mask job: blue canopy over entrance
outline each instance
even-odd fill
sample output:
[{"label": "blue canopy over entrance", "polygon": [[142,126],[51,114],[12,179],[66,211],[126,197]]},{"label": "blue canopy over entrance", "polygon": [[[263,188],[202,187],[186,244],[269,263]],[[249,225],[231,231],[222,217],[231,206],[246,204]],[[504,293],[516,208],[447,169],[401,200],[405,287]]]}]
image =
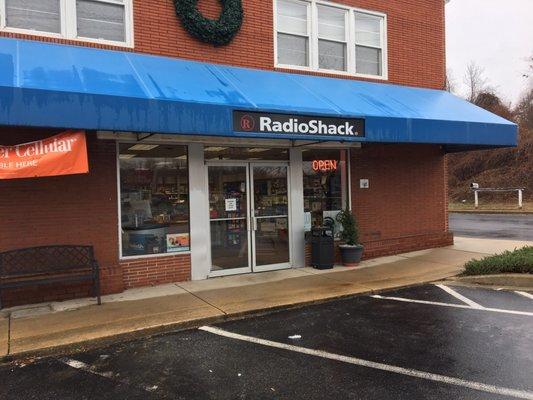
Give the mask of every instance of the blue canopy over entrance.
[{"label": "blue canopy over entrance", "polygon": [[[429,143],[475,147],[516,145],[517,135],[516,125],[444,91],[367,82],[242,68],[132,53],[3,38],[0,42],[0,125],[27,126],[214,136],[401,143]],[[287,114],[308,117],[358,118],[363,120],[365,134],[352,136],[305,134],[286,131],[261,133],[256,128],[243,132],[234,129],[233,119],[235,111]]]}]

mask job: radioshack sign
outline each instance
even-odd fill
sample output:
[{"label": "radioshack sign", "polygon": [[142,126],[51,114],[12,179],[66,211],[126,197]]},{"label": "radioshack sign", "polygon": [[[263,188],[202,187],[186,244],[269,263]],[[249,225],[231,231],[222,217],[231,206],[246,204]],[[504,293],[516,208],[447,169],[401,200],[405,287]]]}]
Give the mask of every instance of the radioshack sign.
[{"label": "radioshack sign", "polygon": [[332,136],[341,138],[356,137],[365,137],[365,119],[353,118],[321,117],[317,116],[299,115],[254,112],[234,111],[233,116],[233,129],[237,132],[251,132],[275,134],[311,135]]}]

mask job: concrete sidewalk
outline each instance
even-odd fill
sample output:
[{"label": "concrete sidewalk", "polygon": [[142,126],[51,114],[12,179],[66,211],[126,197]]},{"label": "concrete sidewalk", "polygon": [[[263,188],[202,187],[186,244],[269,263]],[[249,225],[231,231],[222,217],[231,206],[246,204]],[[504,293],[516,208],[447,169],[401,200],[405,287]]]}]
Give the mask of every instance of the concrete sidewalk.
[{"label": "concrete sidewalk", "polygon": [[173,329],[183,329],[243,316],[263,313],[277,309],[304,305],[341,297],[374,292],[444,279],[458,273],[465,262],[471,259],[532,244],[528,242],[463,238],[457,236],[454,246],[415,252],[365,261],[357,268],[336,267],[332,270],[320,271],[309,268],[303,268],[227,277],[159,286],[154,288],[134,289],[118,295],[104,296],[102,306],[95,306],[92,299],[86,299],[3,310],[0,319],[0,358],[7,356],[37,355],[73,347],[94,346],[99,344],[162,332]]}]

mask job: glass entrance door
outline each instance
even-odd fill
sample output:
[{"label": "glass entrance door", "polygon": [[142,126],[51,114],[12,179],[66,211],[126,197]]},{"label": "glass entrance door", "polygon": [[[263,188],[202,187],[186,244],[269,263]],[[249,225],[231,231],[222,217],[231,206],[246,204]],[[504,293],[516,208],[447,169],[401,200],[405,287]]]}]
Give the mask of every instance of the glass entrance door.
[{"label": "glass entrance door", "polygon": [[253,259],[254,271],[260,271],[290,267],[288,201],[289,190],[288,192],[287,165],[265,165],[251,164],[250,168],[253,191],[253,196],[251,200],[252,236],[252,242],[254,246]]},{"label": "glass entrance door", "polygon": [[211,252],[211,276],[286,268],[290,267],[288,201],[289,192],[288,183],[288,168],[287,164],[230,163],[214,163],[207,164],[208,175]]},{"label": "glass entrance door", "polygon": [[227,273],[240,273],[251,272],[250,237],[249,206],[249,180],[247,163],[237,165],[208,165],[209,205],[211,252],[211,269],[212,275],[223,275]]}]

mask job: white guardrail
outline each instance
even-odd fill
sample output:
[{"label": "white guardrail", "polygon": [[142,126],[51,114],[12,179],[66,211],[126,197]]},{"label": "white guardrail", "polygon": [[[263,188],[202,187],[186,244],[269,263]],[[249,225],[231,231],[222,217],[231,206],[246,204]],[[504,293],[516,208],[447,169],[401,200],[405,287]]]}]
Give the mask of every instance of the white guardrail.
[{"label": "white guardrail", "polygon": [[478,183],[472,183],[470,186],[471,190],[474,192],[475,208],[478,208],[479,204],[479,197],[478,192],[518,192],[518,208],[522,210],[523,204],[523,192],[526,188],[480,188]]}]

